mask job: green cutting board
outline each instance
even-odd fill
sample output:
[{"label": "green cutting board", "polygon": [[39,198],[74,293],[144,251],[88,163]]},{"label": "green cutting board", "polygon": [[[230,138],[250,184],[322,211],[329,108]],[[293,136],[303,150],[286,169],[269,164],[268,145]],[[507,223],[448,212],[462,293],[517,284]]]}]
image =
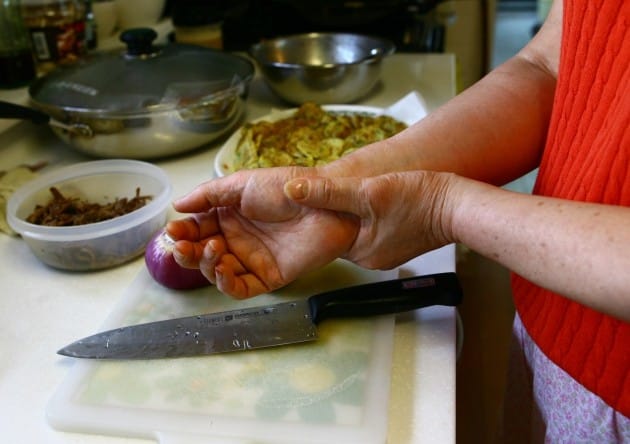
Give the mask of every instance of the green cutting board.
[{"label": "green cutting board", "polygon": [[[384,444],[386,440],[394,316],[384,316],[370,319],[325,321],[319,328],[319,341],[282,347],[189,358],[131,361],[101,361],[75,360],[69,374],[53,395],[47,407],[48,422],[56,429],[75,432],[155,439],[161,443],[307,443],[339,443]],[[146,269],[142,270],[99,331],[125,325],[271,303],[306,297],[322,291],[397,277],[395,272],[369,271],[340,260],[276,292],[243,301],[232,300],[212,287],[185,292],[166,289],[153,281]]]}]

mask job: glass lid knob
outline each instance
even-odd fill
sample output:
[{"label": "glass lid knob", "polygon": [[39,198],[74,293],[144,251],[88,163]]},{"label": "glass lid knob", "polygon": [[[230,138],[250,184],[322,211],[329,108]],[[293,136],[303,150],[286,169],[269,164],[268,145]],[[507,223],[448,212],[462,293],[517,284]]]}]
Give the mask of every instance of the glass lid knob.
[{"label": "glass lid knob", "polygon": [[133,57],[146,57],[155,55],[157,51],[153,46],[153,41],[157,38],[158,34],[152,28],[135,28],[126,30],[121,34],[120,39],[127,47],[126,55]]}]

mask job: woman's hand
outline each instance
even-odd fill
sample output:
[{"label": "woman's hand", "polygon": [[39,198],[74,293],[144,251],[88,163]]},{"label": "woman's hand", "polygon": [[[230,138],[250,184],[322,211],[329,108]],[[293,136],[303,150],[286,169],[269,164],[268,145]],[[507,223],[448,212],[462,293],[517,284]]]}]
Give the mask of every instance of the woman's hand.
[{"label": "woman's hand", "polygon": [[201,269],[202,273],[223,292],[238,298],[246,298],[274,290],[287,284],[303,273],[320,267],[346,253],[356,236],[358,228],[357,218],[344,213],[301,206],[288,199],[283,192],[284,183],[293,178],[314,173],[310,168],[275,168],[262,170],[241,171],[222,178],[203,183],[190,193],[173,204],[177,211],[193,214],[185,219],[168,222],[167,231],[177,241],[174,257],[181,266]]},{"label": "woman's hand", "polygon": [[574,201],[513,192],[452,174],[418,171],[390,174],[368,178],[325,178],[307,177],[292,179],[285,187],[285,192],[297,202],[309,206],[350,213],[360,220],[357,237],[344,257],[360,265],[370,268],[390,268],[420,254],[448,243],[459,242],[539,285],[566,296],[578,302],[626,321],[630,320],[630,299],[628,295],[630,259],[627,248],[630,244],[630,208],[626,207]]},{"label": "woman's hand", "polygon": [[418,255],[453,242],[450,223],[451,216],[450,189],[453,181],[467,181],[453,174],[422,171],[411,171],[364,178],[339,178],[303,177],[294,179],[286,184],[285,193],[296,202],[306,206],[336,211],[340,214],[350,214],[359,220],[358,235],[343,257],[363,267],[374,269],[389,269],[399,265]]},{"label": "woman's hand", "polygon": [[451,174],[420,171],[390,174],[371,178],[327,178],[311,176],[312,170],[285,168],[242,172],[217,180],[206,182],[175,204],[176,210],[197,213],[185,219],[168,223],[167,231],[177,240],[175,258],[184,267],[199,267],[207,278],[225,293],[241,298],[249,297],[281,287],[306,272],[322,266],[340,256],[367,268],[392,268],[420,254],[451,242],[448,207],[445,203],[450,182],[458,176]]}]

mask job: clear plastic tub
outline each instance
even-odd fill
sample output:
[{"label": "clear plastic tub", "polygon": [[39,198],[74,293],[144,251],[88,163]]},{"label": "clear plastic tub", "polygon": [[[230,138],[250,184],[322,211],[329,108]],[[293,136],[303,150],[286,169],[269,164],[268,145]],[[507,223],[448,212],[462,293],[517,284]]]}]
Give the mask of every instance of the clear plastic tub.
[{"label": "clear plastic tub", "polygon": [[[132,160],[101,160],[67,166],[46,173],[24,185],[13,194],[7,203],[7,219],[10,226],[20,235],[39,259],[48,265],[60,269],[81,271],[103,269],[124,263],[142,254],[151,236],[164,226],[172,194],[172,187],[165,172],[157,166],[144,162]],[[32,213],[36,205],[46,205],[51,197],[50,189],[53,185],[66,197],[77,197],[86,201],[103,204],[125,197],[132,198],[139,187],[141,195],[148,195],[152,198],[146,205],[130,213],[100,222],[82,225],[62,227],[43,226],[26,222],[26,218]]]}]

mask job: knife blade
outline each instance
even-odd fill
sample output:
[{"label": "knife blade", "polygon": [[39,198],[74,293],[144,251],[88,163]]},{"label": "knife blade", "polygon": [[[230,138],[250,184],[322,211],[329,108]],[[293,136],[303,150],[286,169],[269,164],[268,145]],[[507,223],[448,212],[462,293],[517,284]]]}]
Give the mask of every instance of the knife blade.
[{"label": "knife blade", "polygon": [[455,273],[440,273],[365,284],[320,293],[304,299],[268,305],[145,323],[117,328],[92,335],[74,342],[59,350],[58,354],[77,358],[100,359],[150,359],[195,356],[255,349],[312,341],[317,339],[317,325],[326,319],[339,318],[355,318],[400,313],[434,305],[454,306],[459,304],[463,297],[459,281]]}]

